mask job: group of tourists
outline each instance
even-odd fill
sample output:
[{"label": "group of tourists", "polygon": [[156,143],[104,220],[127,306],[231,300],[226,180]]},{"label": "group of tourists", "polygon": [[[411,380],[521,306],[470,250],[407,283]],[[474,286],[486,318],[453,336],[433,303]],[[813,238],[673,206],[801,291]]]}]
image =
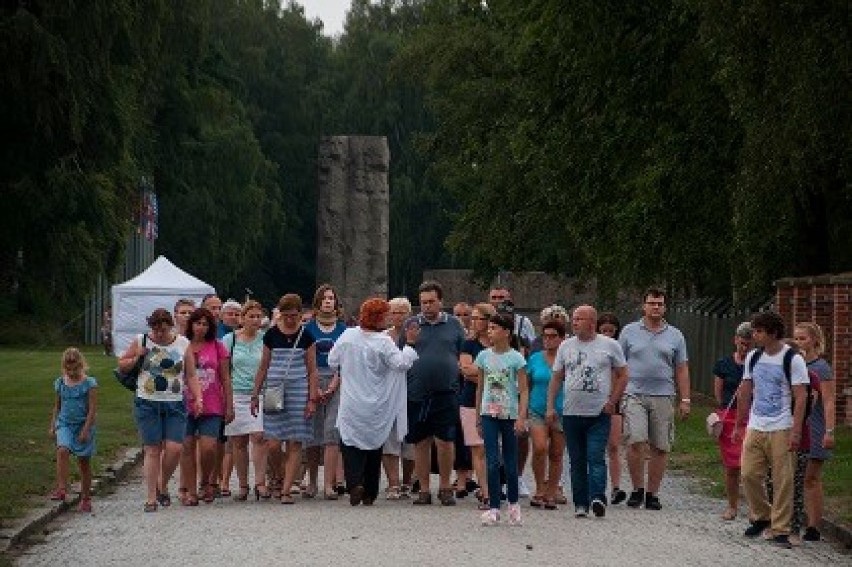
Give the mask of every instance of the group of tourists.
[{"label": "group of tourists", "polygon": [[[172,309],[158,308],[146,318],[150,330],[136,337],[119,359],[119,372],[137,372],[133,413],[144,448],[145,512],[172,505],[169,485],[179,464],[178,500],[188,507],[230,496],[239,501],[273,499],[292,506],[297,496],[335,500],[347,493],[350,504],[370,506],[378,499],[382,468],[387,478],[386,500],[413,499],[414,505],[455,505],[458,498],[475,497],[483,526],[500,523],[505,499],[509,525],[523,523],[519,499],[528,495],[530,507],[552,511],[569,500],[562,490],[563,455],[567,449],[574,516],[604,517],[610,505],[661,510],[660,489],[672,446],[676,416],[689,417],[691,407],[688,357],[684,335],[665,320],[666,296],[661,289],[649,288],[643,297],[641,318],[622,327],[617,317],[583,304],[569,312],[558,304],[542,309],[538,333],[529,318],[514,312],[511,293],[505,286],[492,288],[486,301],[444,309],[442,287],[434,281],[421,284],[417,315],[407,298],[368,299],[360,306],[354,326],[347,326],[337,293],[331,285],[320,285],[307,312],[299,295],[285,294],[269,314],[258,301],[235,302],[208,295],[198,306],[183,298]],[[777,313],[763,312],[737,329],[734,354],[719,361],[713,369],[721,432],[719,439],[729,499],[723,519],[736,519],[741,476],[749,509],[748,537],[762,534],[788,546],[791,531],[806,526],[805,539],[819,539],[817,528],[822,512],[821,467],[833,447],[834,401],[830,367],[820,356],[824,340],[818,326],[811,323],[796,325],[794,340],[800,355],[784,343],[784,325]],[[79,457],[83,478],[80,510],[91,511],[89,458],[94,448],[97,385],[78,349],[68,349],[63,355],[51,428],[57,442],[57,488],[51,498],[65,500],[70,453]],[[621,488],[621,451],[625,451],[631,490]],[[529,460],[535,485],[528,490],[522,474]],[[236,472],[238,490],[230,494],[231,472]],[[763,483],[771,467],[770,498]],[[437,491],[431,489],[432,473],[438,473]]]},{"label": "group of tourists", "polygon": [[785,339],[785,321],[775,312],[762,312],[737,327],[733,354],[719,360],[713,367],[715,399],[718,405],[719,445],[725,476],[725,486],[728,506],[721,516],[724,521],[737,518],[741,482],[749,510],[750,525],[745,532],[746,537],[765,537],[784,547],[821,539],[819,527],[823,514],[822,469],[834,446],[835,408],[835,385],[830,365],[822,356],[826,343],[821,327],[810,321],[795,324],[792,340]]}]

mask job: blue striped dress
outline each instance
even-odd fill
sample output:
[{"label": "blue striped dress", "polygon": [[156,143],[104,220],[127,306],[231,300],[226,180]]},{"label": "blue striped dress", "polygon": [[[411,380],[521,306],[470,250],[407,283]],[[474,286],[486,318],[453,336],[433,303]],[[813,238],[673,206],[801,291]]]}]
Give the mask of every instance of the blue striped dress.
[{"label": "blue striped dress", "polygon": [[273,326],[264,334],[263,343],[271,352],[271,359],[266,378],[266,388],[280,387],[283,383],[284,393],[284,406],[281,412],[264,412],[264,435],[269,438],[285,441],[309,442],[313,436],[312,419],[305,419],[304,413],[308,398],[308,380],[306,362],[306,351],[314,342],[312,335],[306,331],[301,333],[285,334],[277,326]]}]

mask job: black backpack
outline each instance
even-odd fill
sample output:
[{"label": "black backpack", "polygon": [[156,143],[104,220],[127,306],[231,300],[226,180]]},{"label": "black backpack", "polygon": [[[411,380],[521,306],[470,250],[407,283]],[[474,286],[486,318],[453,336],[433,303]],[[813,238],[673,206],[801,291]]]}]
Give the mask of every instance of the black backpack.
[{"label": "black backpack", "polygon": [[[806,423],[815,400],[814,391],[819,389],[819,377],[815,372],[808,369],[809,382],[806,386],[806,404],[804,416],[804,422]],[[792,398],[792,373],[791,369],[793,357],[797,354],[794,349],[788,348],[784,354],[782,365],[785,376],[791,389],[791,397],[792,399],[791,412],[794,412],[795,398]],[[763,353],[763,349],[757,349],[752,356],[749,362],[749,375],[751,376],[756,365],[759,359]]]}]

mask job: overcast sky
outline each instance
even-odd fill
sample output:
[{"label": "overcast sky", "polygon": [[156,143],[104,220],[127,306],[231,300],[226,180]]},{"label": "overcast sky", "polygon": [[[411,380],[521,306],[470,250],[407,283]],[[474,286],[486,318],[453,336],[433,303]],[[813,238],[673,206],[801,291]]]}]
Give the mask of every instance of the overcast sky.
[{"label": "overcast sky", "polygon": [[324,24],[324,34],[330,36],[338,35],[342,33],[345,13],[348,9],[350,4],[350,0],[298,0],[300,4],[304,6],[306,15],[309,20],[318,19],[322,20]]}]

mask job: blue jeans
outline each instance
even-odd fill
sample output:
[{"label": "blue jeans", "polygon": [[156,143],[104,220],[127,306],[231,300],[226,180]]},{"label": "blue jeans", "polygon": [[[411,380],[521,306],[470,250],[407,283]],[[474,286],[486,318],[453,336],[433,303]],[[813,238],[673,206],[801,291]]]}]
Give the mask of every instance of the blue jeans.
[{"label": "blue jeans", "polygon": [[610,430],[610,415],[602,413],[598,416],[563,416],[563,428],[570,461],[570,470],[573,502],[576,507],[588,508],[591,500],[598,499],[606,504],[607,468],[605,453]]},{"label": "blue jeans", "polygon": [[499,441],[502,446],[502,457],[506,478],[508,503],[513,504],[518,502],[517,438],[514,431],[515,419],[499,419],[488,416],[482,416],[482,433],[486,455],[487,475],[490,509],[500,509],[501,497],[500,469],[501,459]]}]

